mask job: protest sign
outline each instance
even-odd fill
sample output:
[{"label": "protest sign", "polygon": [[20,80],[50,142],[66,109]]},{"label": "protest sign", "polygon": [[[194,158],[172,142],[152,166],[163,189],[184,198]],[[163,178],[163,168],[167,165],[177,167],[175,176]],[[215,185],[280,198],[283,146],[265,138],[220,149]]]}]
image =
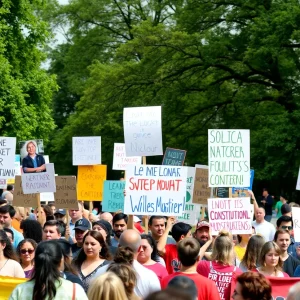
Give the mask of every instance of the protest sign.
[{"label": "protest sign", "polygon": [[93,166],[78,166],[77,197],[78,201],[102,201],[103,197],[103,184],[106,179],[106,175],[107,165],[97,165]]},{"label": "protest sign", "polygon": [[186,167],[187,171],[187,187],[186,196],[186,202],[188,202],[192,203],[193,201],[194,182],[195,178],[195,168],[193,167]]},{"label": "protest sign", "polygon": [[23,193],[26,194],[30,194],[46,192],[55,192],[56,190],[55,180],[54,163],[49,163],[51,164],[46,164],[46,172],[32,173],[23,173],[21,177],[22,181],[22,185]]},{"label": "protest sign", "polygon": [[216,130],[208,130],[208,144],[209,166],[209,187],[246,187],[250,186],[250,130]]},{"label": "protest sign", "polygon": [[254,170],[250,170],[250,186],[248,187],[233,187],[232,190],[232,197],[250,197],[248,190],[252,190],[253,183],[254,179]]},{"label": "protest sign", "polygon": [[196,225],[200,216],[202,205],[198,204],[191,203],[189,202],[190,203],[185,203],[184,211],[182,215],[177,217],[177,221],[186,223],[191,225],[192,226]]},{"label": "protest sign", "polygon": [[166,165],[183,166],[184,164],[185,157],[186,155],[186,151],[184,150],[182,150],[170,148],[167,147],[165,153],[163,160],[162,165]]},{"label": "protest sign", "polygon": [[187,174],[187,170],[185,167],[169,166],[145,165],[135,166],[129,165],[126,170],[126,194],[124,208],[124,213],[142,215],[181,216],[184,210],[186,196]]},{"label": "protest sign", "polygon": [[37,207],[38,205],[38,200],[36,196],[36,194],[24,194],[22,189],[21,176],[16,176],[15,179],[14,193],[13,204],[14,206],[27,207]]},{"label": "protest sign", "polygon": [[229,190],[230,192],[229,188],[226,188],[221,187],[213,189],[215,190],[214,195],[218,198],[230,198],[229,195]]},{"label": "protest sign", "polygon": [[224,229],[231,232],[233,234],[252,234],[252,218],[251,211],[250,198],[215,198],[213,199],[208,199],[208,209],[210,228],[212,235],[217,235],[220,230]]},{"label": "protest sign", "polygon": [[14,137],[0,137],[0,177],[1,179],[5,179],[14,178],[15,176],[15,160],[16,142],[16,138]]},{"label": "protest sign", "polygon": [[57,176],[55,177],[56,185],[56,192],[54,195],[55,201],[55,205],[56,209],[78,209],[77,195],[76,188],[76,177],[74,176]]},{"label": "protest sign", "polygon": [[53,202],[54,200],[54,193],[52,192],[42,192],[44,193],[40,193],[40,202],[47,202],[45,203]]},{"label": "protest sign", "polygon": [[152,107],[142,107],[124,108],[123,121],[124,129],[124,133],[126,152],[126,156],[150,156],[161,155],[163,154],[162,145],[161,111],[161,106],[154,106]]},{"label": "protest sign", "polygon": [[109,212],[124,211],[124,197],[125,181],[104,181],[104,194],[102,204],[102,211]]},{"label": "protest sign", "polygon": [[298,178],[297,179],[296,190],[300,190],[300,168],[299,166]]},{"label": "protest sign", "polygon": [[141,157],[139,156],[134,156],[128,157],[126,156],[125,145],[124,143],[114,143],[114,147],[113,166],[113,170],[126,170],[126,166],[129,165],[140,165],[141,163]]},{"label": "protest sign", "polygon": [[193,193],[193,203],[200,204],[207,204],[207,199],[211,197],[211,189],[208,185],[208,168],[209,167],[205,166],[196,165],[195,172],[194,188]]},{"label": "protest sign", "polygon": [[292,207],[292,212],[293,224],[294,236],[295,242],[300,242],[300,207]]},{"label": "protest sign", "polygon": [[95,136],[91,137],[73,137],[72,140],[73,165],[100,165],[101,163],[101,137],[99,136]]}]

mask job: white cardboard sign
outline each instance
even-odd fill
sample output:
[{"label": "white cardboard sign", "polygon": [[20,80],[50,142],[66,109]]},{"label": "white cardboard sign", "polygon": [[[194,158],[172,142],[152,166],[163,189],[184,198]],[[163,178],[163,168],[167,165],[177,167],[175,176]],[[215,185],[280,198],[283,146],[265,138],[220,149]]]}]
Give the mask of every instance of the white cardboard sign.
[{"label": "white cardboard sign", "polygon": [[14,137],[0,137],[0,178],[3,179],[7,179],[14,178],[15,176],[15,160],[16,142],[16,138]]},{"label": "white cardboard sign", "polygon": [[113,170],[126,170],[126,166],[129,165],[140,165],[141,163],[141,157],[139,156],[134,156],[128,157],[126,156],[125,145],[124,143],[114,143],[114,147],[113,166]]},{"label": "white cardboard sign", "polygon": [[298,178],[297,179],[296,190],[300,190],[300,168],[299,166]]},{"label": "white cardboard sign", "polygon": [[94,136],[92,137],[73,137],[72,140],[73,148],[72,146],[73,154],[73,165],[100,165],[101,163],[101,137],[99,136]]},{"label": "white cardboard sign", "polygon": [[293,224],[294,236],[295,242],[300,242],[300,207],[292,207],[292,212]]}]

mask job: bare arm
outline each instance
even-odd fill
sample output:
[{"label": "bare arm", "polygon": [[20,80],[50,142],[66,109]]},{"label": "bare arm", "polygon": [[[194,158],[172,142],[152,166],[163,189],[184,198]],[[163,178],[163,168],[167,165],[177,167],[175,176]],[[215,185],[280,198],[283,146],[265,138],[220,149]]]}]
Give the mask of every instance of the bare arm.
[{"label": "bare arm", "polygon": [[175,221],[174,217],[169,217],[167,221],[167,223],[166,228],[164,233],[160,238],[158,242],[157,247],[158,251],[161,256],[164,256],[166,252],[165,249],[165,247],[167,243],[168,234],[170,230],[171,230],[173,225]]}]

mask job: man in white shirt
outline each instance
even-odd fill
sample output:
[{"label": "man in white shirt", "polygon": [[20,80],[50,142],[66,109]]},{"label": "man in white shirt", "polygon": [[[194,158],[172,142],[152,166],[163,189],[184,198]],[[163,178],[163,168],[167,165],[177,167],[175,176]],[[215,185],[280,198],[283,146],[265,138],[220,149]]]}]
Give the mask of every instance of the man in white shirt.
[{"label": "man in white shirt", "polygon": [[[138,232],[132,229],[129,229],[124,231],[121,235],[119,239],[119,246],[131,248],[134,253],[134,258],[133,267],[137,274],[137,284],[134,291],[137,296],[142,298],[142,299],[146,298],[149,294],[160,290],[161,288],[159,280],[156,274],[152,271],[146,268],[137,261],[137,257],[140,250],[141,238]],[[96,273],[95,278],[103,274],[107,271],[108,265],[106,265],[99,269]]]},{"label": "man in white shirt", "polygon": [[255,213],[255,217],[256,221],[253,221],[252,226],[255,228],[256,234],[259,234],[263,236],[266,242],[275,240],[274,239],[275,231],[276,231],[274,225],[264,219],[265,215],[265,211],[264,208],[261,207],[257,209]]}]

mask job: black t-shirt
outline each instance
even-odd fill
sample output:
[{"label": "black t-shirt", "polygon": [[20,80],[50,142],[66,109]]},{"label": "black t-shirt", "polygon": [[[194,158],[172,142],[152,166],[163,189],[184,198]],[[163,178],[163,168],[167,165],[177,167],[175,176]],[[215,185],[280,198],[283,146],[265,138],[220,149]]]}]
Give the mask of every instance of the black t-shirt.
[{"label": "black t-shirt", "polygon": [[79,252],[82,248],[83,247],[79,247],[77,244],[77,243],[74,244],[73,245],[72,243],[71,248],[73,259],[78,256]]},{"label": "black t-shirt", "polygon": [[273,203],[273,199],[271,195],[268,195],[267,197],[262,200],[265,200],[266,202],[264,206],[266,214],[267,215],[272,215],[272,209]]},{"label": "black t-shirt", "polygon": [[292,256],[290,254],[289,256],[284,262],[283,267],[283,271],[287,273],[290,277],[293,277],[294,275],[294,273],[298,265],[300,265],[300,261]]},{"label": "black t-shirt", "polygon": [[66,279],[74,283],[76,283],[83,287],[84,289],[83,284],[80,278],[77,276],[69,272],[64,272],[65,276],[65,280]]}]

